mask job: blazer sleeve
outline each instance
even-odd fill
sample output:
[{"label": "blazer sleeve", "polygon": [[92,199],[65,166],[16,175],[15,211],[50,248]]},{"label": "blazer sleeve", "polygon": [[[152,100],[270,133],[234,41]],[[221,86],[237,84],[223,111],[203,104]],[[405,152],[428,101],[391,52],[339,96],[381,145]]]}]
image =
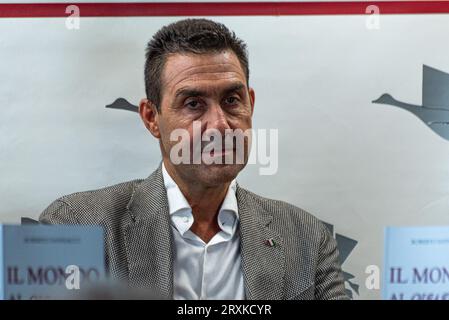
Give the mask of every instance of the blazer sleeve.
[{"label": "blazer sleeve", "polygon": [[322,225],[322,235],[319,252],[318,263],[316,274],[315,291],[315,298],[322,300],[347,300],[349,298],[345,292],[344,280],[339,260],[339,255],[336,241],[330,233],[330,232],[326,226]]},{"label": "blazer sleeve", "polygon": [[39,222],[46,224],[69,224],[67,225],[79,224],[73,211],[69,204],[60,199],[58,199],[52,203],[43,211],[39,217]]}]

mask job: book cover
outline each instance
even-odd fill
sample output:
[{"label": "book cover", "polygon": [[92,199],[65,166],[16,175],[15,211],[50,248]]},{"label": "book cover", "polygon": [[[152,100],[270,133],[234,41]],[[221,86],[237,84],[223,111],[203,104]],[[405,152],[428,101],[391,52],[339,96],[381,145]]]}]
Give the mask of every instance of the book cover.
[{"label": "book cover", "polygon": [[385,300],[449,300],[449,226],[436,226],[434,227],[386,227],[385,232],[384,280],[382,295]]},{"label": "book cover", "polygon": [[104,244],[103,229],[99,226],[37,225],[0,225],[0,269],[1,273],[0,288],[0,299],[63,299],[68,296],[81,293],[83,289],[105,280]]}]

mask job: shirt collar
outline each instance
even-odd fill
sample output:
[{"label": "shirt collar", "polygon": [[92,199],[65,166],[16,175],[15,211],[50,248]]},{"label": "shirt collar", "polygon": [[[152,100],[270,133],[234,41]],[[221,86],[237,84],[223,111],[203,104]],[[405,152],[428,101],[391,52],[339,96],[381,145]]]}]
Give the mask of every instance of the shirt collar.
[{"label": "shirt collar", "polygon": [[180,210],[187,209],[191,210],[190,206],[176,183],[169,174],[165,167],[162,163],[162,171],[164,183],[166,189],[170,215],[172,215]]},{"label": "shirt collar", "polygon": [[[162,172],[164,183],[167,193],[167,197],[170,215],[172,223],[182,236],[189,230],[193,223],[193,217],[190,205],[180,190],[176,183],[166,170],[164,163],[162,163]],[[238,206],[236,196],[236,181],[234,179],[229,186],[227,193],[220,208],[218,216],[218,224],[222,231],[232,236],[235,232],[239,218],[238,211]]]}]

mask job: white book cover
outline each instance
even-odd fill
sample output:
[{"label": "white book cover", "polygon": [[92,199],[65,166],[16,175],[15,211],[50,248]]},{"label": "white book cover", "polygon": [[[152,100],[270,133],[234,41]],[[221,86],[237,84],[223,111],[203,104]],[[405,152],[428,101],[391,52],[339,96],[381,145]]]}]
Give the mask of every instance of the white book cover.
[{"label": "white book cover", "polygon": [[0,225],[0,299],[62,299],[72,295],[81,294],[83,288],[89,288],[96,283],[105,280],[105,267],[103,229],[99,226],[33,225]]},{"label": "white book cover", "polygon": [[387,300],[449,300],[449,226],[436,226],[434,227],[387,227],[385,231],[385,250],[383,298]]}]

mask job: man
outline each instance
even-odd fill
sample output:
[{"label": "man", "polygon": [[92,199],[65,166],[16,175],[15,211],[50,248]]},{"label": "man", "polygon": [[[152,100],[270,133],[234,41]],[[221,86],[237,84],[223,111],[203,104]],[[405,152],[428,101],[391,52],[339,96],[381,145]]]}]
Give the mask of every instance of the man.
[{"label": "man", "polygon": [[[244,135],[243,148],[221,143],[221,138],[216,138],[217,131],[225,141],[230,132],[247,132],[251,127],[256,93],[249,86],[249,72],[246,45],[223,25],[204,19],[187,19],[165,26],[154,35],[147,48],[145,70],[146,98],[140,102],[139,113],[146,127],[159,142],[162,155],[162,164],[147,179],[127,182],[97,190],[72,194],[56,200],[41,214],[40,221],[46,223],[85,224],[101,224],[105,229],[107,269],[113,278],[126,281],[133,286],[148,288],[165,298],[186,299],[346,299],[345,290],[335,241],[325,226],[316,218],[293,205],[260,197],[240,187],[234,179],[247,163],[250,141],[249,137]],[[195,130],[206,136],[206,140],[195,140]],[[187,161],[179,161],[179,146]],[[200,150],[200,161],[195,161],[195,153]],[[173,137],[173,132],[187,133]],[[239,134],[231,139],[241,141]],[[179,137],[187,139],[179,143]],[[211,144],[219,147],[210,149]]]}]

